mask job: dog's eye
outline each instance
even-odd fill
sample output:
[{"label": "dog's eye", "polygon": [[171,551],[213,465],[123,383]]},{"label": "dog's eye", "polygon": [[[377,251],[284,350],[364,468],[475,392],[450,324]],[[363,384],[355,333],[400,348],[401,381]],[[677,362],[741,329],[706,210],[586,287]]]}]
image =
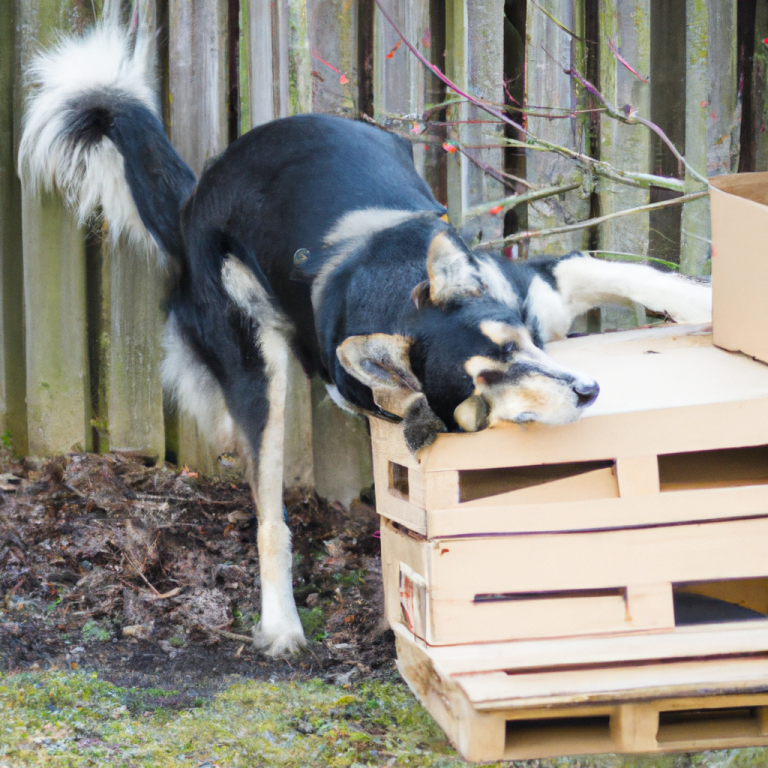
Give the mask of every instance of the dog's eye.
[{"label": "dog's eye", "polygon": [[516,342],[508,342],[504,344],[501,347],[503,355],[508,356],[516,352],[519,348]]}]

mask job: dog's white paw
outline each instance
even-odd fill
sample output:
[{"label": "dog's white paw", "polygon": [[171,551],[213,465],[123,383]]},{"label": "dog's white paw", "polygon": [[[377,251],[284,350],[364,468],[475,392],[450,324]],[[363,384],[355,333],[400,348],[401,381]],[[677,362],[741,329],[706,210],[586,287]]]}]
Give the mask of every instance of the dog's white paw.
[{"label": "dog's white paw", "polygon": [[699,285],[687,283],[684,290],[670,302],[671,308],[666,311],[677,323],[686,324],[708,323],[712,321],[712,291],[710,285]]},{"label": "dog's white paw", "polygon": [[300,621],[296,627],[292,621],[290,626],[265,627],[262,620],[252,631],[253,642],[256,649],[268,656],[276,658],[293,655],[307,644]]}]

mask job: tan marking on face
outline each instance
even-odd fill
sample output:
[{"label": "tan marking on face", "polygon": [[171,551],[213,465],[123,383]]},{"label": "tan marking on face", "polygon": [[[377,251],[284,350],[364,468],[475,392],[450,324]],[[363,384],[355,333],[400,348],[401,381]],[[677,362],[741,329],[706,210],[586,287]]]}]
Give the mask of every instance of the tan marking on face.
[{"label": "tan marking on face", "polygon": [[487,320],[480,323],[480,329],[482,333],[494,343],[500,346],[510,342],[516,342],[522,349],[534,345],[527,329],[520,326],[513,326],[499,321],[491,320]]},{"label": "tan marking on face", "polygon": [[472,378],[475,383],[477,378],[483,371],[494,370],[504,372],[509,369],[509,364],[483,356],[478,355],[473,357],[466,361],[464,366],[465,370]]}]

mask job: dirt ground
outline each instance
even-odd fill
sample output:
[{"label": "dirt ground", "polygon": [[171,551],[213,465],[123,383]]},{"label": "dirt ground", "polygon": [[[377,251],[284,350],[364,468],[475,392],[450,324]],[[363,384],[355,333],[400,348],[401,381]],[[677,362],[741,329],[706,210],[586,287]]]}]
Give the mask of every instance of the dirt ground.
[{"label": "dirt ground", "polygon": [[277,661],[262,656],[245,640],[259,615],[258,553],[255,542],[256,524],[249,489],[235,469],[222,469],[222,476],[210,480],[166,466],[148,468],[140,456],[72,454],[42,464],[0,456],[0,670],[7,673],[51,669],[96,670],[100,678],[124,687],[177,689],[184,700],[216,693],[232,674],[263,680],[319,678],[335,685],[393,675],[395,653],[392,633],[384,624],[377,518],[373,505],[357,500],[348,509],[319,500],[313,493],[292,493],[285,501],[293,537],[295,594],[311,648],[296,659]]}]

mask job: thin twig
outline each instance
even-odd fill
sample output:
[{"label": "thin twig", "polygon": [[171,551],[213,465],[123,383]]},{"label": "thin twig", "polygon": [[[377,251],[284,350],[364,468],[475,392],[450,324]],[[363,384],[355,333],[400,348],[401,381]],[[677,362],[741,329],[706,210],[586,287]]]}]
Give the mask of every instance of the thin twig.
[{"label": "thin twig", "polygon": [[[529,138],[532,143],[520,143],[528,149],[548,149],[570,157],[596,169],[600,167],[603,175],[625,183],[633,174],[616,169],[606,163],[551,143],[539,138],[493,105],[470,94],[463,90],[425,57],[402,33],[397,25],[383,6],[381,0],[374,0],[381,13],[401,38],[411,53],[441,81],[465,100],[501,121],[513,127]],[[609,115],[624,122],[635,122],[643,125],[658,135],[679,161],[685,164],[692,176],[705,183],[705,179],[686,163],[684,158],[677,150],[661,128],[653,123],[635,115],[629,117],[614,108],[592,84],[579,75],[585,88],[604,104]],[[652,182],[656,185],[675,190],[682,186],[682,181],[657,177],[665,183]]]},{"label": "thin twig", "polygon": [[605,107],[609,116],[627,125],[640,124],[646,127],[657,135],[671,151],[678,161],[683,164],[690,174],[700,182],[707,184],[706,178],[702,176],[686,161],[684,156],[679,152],[663,130],[653,122],[640,117],[627,105],[624,110],[619,110],[605,98],[599,90],[582,76],[574,67],[564,72],[579,81],[585,89]]},{"label": "thin twig", "polygon": [[703,191],[664,201],[620,211],[568,225],[542,230],[528,231],[509,236],[502,239],[480,243],[476,248],[480,250],[491,250],[507,244],[529,239],[575,231],[595,226],[610,220],[628,215],[654,210],[674,205],[683,204],[709,195],[709,191]]},{"label": "thin twig", "polygon": [[580,187],[582,182],[575,182],[570,184],[559,186],[540,189],[490,202],[468,209],[465,213],[466,216],[475,216],[484,214],[495,208],[501,207],[505,211],[521,204],[562,194]]}]

